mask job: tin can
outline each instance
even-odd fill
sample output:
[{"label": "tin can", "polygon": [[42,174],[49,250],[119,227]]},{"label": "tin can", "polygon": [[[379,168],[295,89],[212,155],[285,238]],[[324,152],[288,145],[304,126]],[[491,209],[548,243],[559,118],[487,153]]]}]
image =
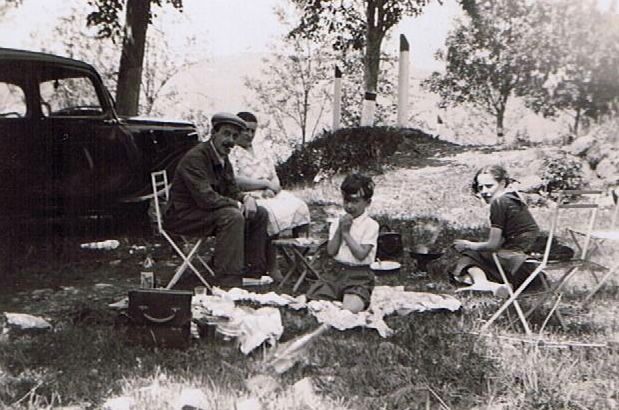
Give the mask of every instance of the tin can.
[{"label": "tin can", "polygon": [[155,282],[154,273],[152,272],[141,272],[140,277],[140,287],[146,289],[151,289],[155,287]]},{"label": "tin can", "polygon": [[203,295],[207,295],[207,288],[204,286],[198,286],[194,288],[194,295],[197,296]]}]

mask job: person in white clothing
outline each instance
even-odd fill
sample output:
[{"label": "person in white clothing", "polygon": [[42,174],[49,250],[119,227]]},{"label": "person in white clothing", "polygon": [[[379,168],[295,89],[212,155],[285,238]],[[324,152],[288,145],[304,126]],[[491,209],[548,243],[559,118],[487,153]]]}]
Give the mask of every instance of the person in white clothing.
[{"label": "person in white clothing", "polygon": [[[247,123],[247,129],[239,135],[229,158],[234,170],[236,184],[244,191],[256,199],[257,204],[265,209],[268,213],[267,233],[271,239],[277,238],[281,232],[291,230],[293,238],[303,234],[307,235],[311,219],[309,208],[305,202],[288,191],[282,189],[272,156],[266,150],[254,146],[254,139],[258,123],[255,115],[249,112],[240,112],[236,115]],[[279,272],[275,247],[269,246],[266,253],[268,269],[272,278],[276,280],[281,280],[282,276]]]},{"label": "person in white clothing", "polygon": [[329,239],[327,246],[327,251],[335,261],[335,266],[328,272],[323,273],[320,280],[310,287],[307,293],[308,299],[342,300],[344,308],[356,313],[366,309],[369,305],[375,281],[375,277],[369,266],[374,260],[376,255],[379,224],[367,214],[367,207],[370,205],[374,190],[374,184],[369,177],[359,174],[351,174],[346,177],[341,186],[344,208],[346,213],[330,226]]},{"label": "person in white clothing", "polygon": [[259,205],[267,209],[269,213],[269,224],[266,230],[271,237],[278,235],[281,231],[292,230],[294,236],[298,236],[303,233],[307,233],[308,226],[311,220],[308,206],[305,202],[288,191],[282,189],[275,167],[274,161],[267,151],[254,146],[254,139],[257,127],[257,119],[254,114],[247,112],[241,112],[236,115],[247,123],[247,130],[240,134],[237,139],[235,147],[230,155],[230,160],[233,166],[237,185],[244,191],[256,198]]}]

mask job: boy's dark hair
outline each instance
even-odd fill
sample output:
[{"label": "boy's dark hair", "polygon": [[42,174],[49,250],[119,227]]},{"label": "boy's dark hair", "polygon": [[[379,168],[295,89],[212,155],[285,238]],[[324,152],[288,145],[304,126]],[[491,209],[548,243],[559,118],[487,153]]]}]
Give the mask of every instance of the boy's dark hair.
[{"label": "boy's dark hair", "polygon": [[359,194],[366,200],[370,200],[372,198],[374,191],[374,187],[375,185],[371,178],[361,174],[357,173],[353,173],[348,175],[344,180],[341,185],[341,190],[344,195],[350,196],[354,195]]},{"label": "boy's dark hair", "polygon": [[257,118],[253,113],[249,112],[240,112],[236,114],[236,115],[242,119],[247,122],[253,122],[257,123]]},{"label": "boy's dark hair", "polygon": [[471,188],[474,194],[479,194],[479,188],[477,179],[480,174],[490,174],[498,183],[504,182],[506,186],[515,181],[515,180],[510,177],[507,171],[504,167],[494,164],[496,165],[491,165],[480,168],[476,173],[471,184]]}]

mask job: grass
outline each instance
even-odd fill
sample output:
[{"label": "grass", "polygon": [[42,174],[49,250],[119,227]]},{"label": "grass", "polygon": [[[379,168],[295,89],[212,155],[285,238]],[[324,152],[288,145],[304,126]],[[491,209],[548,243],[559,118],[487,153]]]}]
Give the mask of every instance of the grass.
[{"label": "grass", "polygon": [[[510,329],[503,317],[486,338],[478,335],[481,326],[498,306],[499,301],[487,296],[458,294],[463,306],[461,313],[428,313],[388,317],[386,322],[396,333],[386,340],[371,330],[328,331],[311,348],[307,360],[277,379],[277,390],[260,395],[247,389],[246,382],[263,356],[260,349],[245,357],[233,344],[214,337],[194,342],[188,350],[149,349],[128,344],[117,327],[117,314],[106,307],[139,283],[140,264],[149,253],[155,261],[155,271],[162,276],[173,269],[167,263],[179,263],[156,237],[119,234],[121,246],[115,251],[88,251],[78,248],[83,238],[49,236],[14,247],[12,260],[13,272],[1,275],[0,309],[49,317],[55,330],[36,335],[0,336],[0,408],[34,409],[73,405],[83,408],[97,408],[110,397],[129,396],[136,401],[135,409],[173,408],[182,389],[198,388],[207,396],[210,409],[230,409],[247,399],[259,397],[263,409],[423,409],[427,408],[580,409],[608,409],[617,408],[617,359],[618,321],[616,279],[600,291],[589,309],[580,308],[585,274],[562,294],[569,328],[564,332],[553,319],[543,329],[544,340],[555,343],[532,343],[517,329]],[[425,168],[392,170],[373,177],[378,182],[372,212],[379,221],[402,233],[405,246],[432,242],[435,231],[440,232],[432,246],[446,254],[428,266],[427,276],[409,275],[416,271],[415,263],[406,252],[401,259],[403,267],[399,274],[378,277],[379,285],[404,285],[418,291],[453,293],[454,287],[446,278],[456,256],[450,245],[455,237],[482,238],[486,233],[486,212],[464,189],[475,165],[489,161],[487,155],[465,153]],[[325,218],[337,209],[340,176],[298,192],[311,203],[314,231],[326,232]],[[282,342],[316,327],[316,321],[304,312],[281,309],[285,329]],[[294,384],[308,376],[312,381],[318,394],[307,400],[295,391]],[[541,226],[548,223],[547,209],[533,209]],[[539,332],[546,315],[533,317],[535,332]],[[528,160],[507,152],[503,157],[524,164]],[[98,283],[111,283],[114,287],[94,287]],[[616,250],[610,249],[608,258],[617,258]],[[608,217],[606,209],[600,216],[601,223]],[[145,246],[145,250],[136,250],[135,245]],[[542,312],[549,313],[550,304]]]}]

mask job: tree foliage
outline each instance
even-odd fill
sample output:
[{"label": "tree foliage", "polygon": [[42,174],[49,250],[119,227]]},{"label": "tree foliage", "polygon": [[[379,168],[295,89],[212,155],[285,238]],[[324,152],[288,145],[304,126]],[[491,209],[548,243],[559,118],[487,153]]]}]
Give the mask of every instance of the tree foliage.
[{"label": "tree foliage", "polygon": [[418,15],[431,0],[361,0],[339,1],[317,0],[292,0],[302,11],[299,23],[289,34],[293,37],[301,37],[317,40],[326,33],[333,33],[335,37],[333,44],[334,49],[342,51],[351,50],[365,50],[364,61],[364,90],[373,92],[377,90],[382,41],[390,30],[395,25],[406,15]]},{"label": "tree foliage", "polygon": [[572,131],[576,134],[582,121],[597,120],[603,115],[616,110],[619,99],[619,33],[619,15],[611,10],[604,12],[597,7],[595,2],[583,0],[560,0],[537,6],[547,8],[547,18],[540,36],[547,37],[544,46],[529,50],[542,64],[544,69],[533,73],[529,86],[520,93],[526,97],[527,105],[537,113],[541,113],[545,116],[553,116],[561,112],[568,112],[573,116]]},{"label": "tree foliage", "polygon": [[[143,63],[148,25],[152,22],[154,15],[152,5],[161,7],[165,3],[171,4],[175,8],[182,11],[182,0],[88,0],[96,9],[87,16],[88,25],[98,26],[100,36],[115,39],[122,37],[122,50],[120,58],[116,99],[118,111],[124,115],[136,115],[139,110],[139,101]],[[121,12],[124,8],[126,12],[124,25],[121,24]]]},{"label": "tree foliage", "polygon": [[[83,18],[86,11],[84,6],[72,8],[65,16],[60,17],[60,23],[56,25],[51,36],[45,33],[38,33],[32,34],[42,46],[43,51],[61,55],[85,61],[95,66],[107,87],[113,94],[117,88],[118,70],[120,51],[114,44],[111,38],[101,38],[94,27],[87,27]],[[194,37],[185,38],[186,46],[182,47],[183,53],[178,52],[170,46],[164,33],[155,27],[149,31],[145,44],[145,54],[141,79],[139,115],[162,115],[161,107],[166,107],[179,102],[178,92],[170,85],[171,80],[180,72],[193,64],[201,57],[196,48],[196,42]],[[194,51],[188,55],[188,51]]]},{"label": "tree foliage", "polygon": [[313,137],[329,100],[327,85],[330,73],[330,63],[327,56],[321,52],[320,47],[310,41],[299,39],[287,39],[283,44],[283,48],[275,51],[268,57],[263,58],[260,78],[245,78],[245,86],[254,93],[258,103],[253,107],[269,115],[275,126],[281,139],[290,139],[291,135],[300,136],[300,142],[301,146],[305,145],[307,139]]},{"label": "tree foliage", "polygon": [[[354,50],[343,52],[334,51],[330,46],[331,36],[327,34],[322,39],[311,40],[286,37],[269,57],[262,59],[263,66],[259,78],[245,78],[245,86],[254,92],[256,102],[251,108],[267,115],[272,121],[271,138],[274,142],[294,148],[298,145],[302,147],[315,136],[325,122],[325,114],[330,113],[334,76],[334,66],[338,65],[342,72],[342,125],[346,127],[354,126],[359,123],[362,102],[359,84],[363,78],[362,52]],[[384,96],[378,100],[376,116],[378,125],[386,121],[396,113],[394,76],[395,72],[395,59],[384,56],[386,63],[381,70],[382,74],[378,85],[379,93]]]},{"label": "tree foliage", "polygon": [[446,73],[434,72],[429,79],[424,82],[424,86],[439,94],[443,105],[451,105],[469,103],[493,115],[496,120],[497,135],[502,136],[504,117],[509,99],[526,86],[533,72],[541,67],[529,51],[534,47],[543,47],[544,37],[539,37],[536,28],[545,18],[544,9],[534,7],[525,0],[482,0],[477,3],[474,11],[469,13],[448,36],[446,43],[447,51],[439,50],[435,58],[446,62]]},{"label": "tree foliage", "polygon": [[431,0],[343,0],[339,1],[319,0],[292,0],[302,11],[299,24],[289,32],[291,37],[302,37],[318,41],[326,33],[331,33],[335,35],[333,46],[335,50],[343,51],[348,50],[365,50],[364,59],[364,85],[365,91],[375,92],[377,88],[380,63],[382,42],[390,30],[405,16],[418,16]]},{"label": "tree foliage", "polygon": [[[88,14],[87,19],[88,25],[97,27],[99,36],[116,40],[122,38],[124,32],[124,28],[122,23],[123,19],[123,12],[127,3],[134,0],[87,0],[90,5],[94,6],[94,10]],[[171,5],[176,9],[182,11],[183,7],[182,0],[139,0],[140,2],[161,7],[166,3]],[[148,19],[148,24],[152,23],[153,18],[156,17],[156,12],[149,6]]]},{"label": "tree foliage", "polygon": [[12,8],[19,6],[22,2],[22,0],[1,0],[0,3],[0,17],[3,17],[6,12]]}]

